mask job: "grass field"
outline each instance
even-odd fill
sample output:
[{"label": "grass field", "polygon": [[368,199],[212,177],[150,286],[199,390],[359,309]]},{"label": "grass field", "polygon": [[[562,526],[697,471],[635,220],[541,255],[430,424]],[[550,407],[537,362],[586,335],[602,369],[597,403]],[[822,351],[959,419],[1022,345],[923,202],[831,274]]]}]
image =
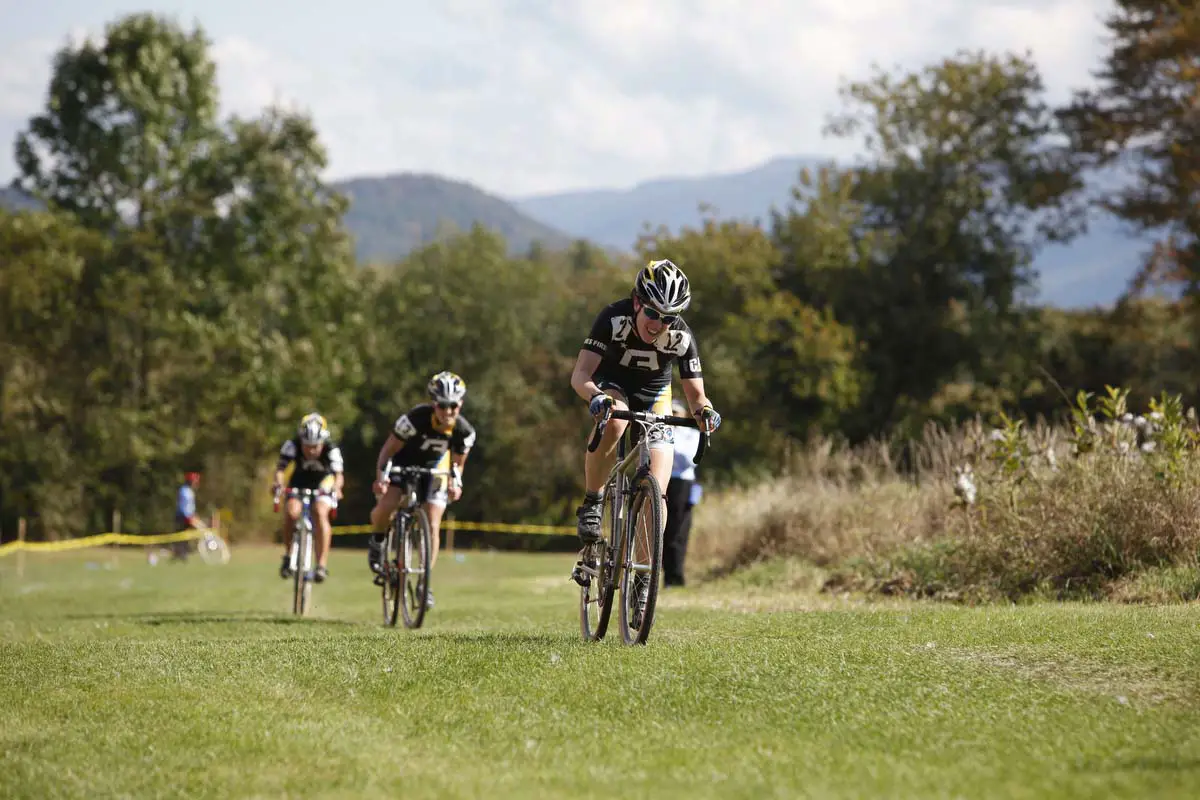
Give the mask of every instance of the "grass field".
[{"label": "grass field", "polygon": [[628,649],[615,640],[589,646],[579,642],[570,556],[466,552],[462,561],[444,558],[435,574],[436,605],[420,632],[383,628],[362,552],[334,551],[330,581],[316,588],[314,617],[297,621],[288,612],[288,586],[276,576],[276,550],[240,549],[227,567],[148,563],[136,551],[30,555],[19,581],[13,556],[0,560],[0,796],[11,798],[154,796],[267,797],[1019,797],[1195,797],[1200,774],[1200,608],[1069,605],[969,608],[916,604],[865,604],[821,595],[776,593],[746,580],[665,593],[649,647]]}]

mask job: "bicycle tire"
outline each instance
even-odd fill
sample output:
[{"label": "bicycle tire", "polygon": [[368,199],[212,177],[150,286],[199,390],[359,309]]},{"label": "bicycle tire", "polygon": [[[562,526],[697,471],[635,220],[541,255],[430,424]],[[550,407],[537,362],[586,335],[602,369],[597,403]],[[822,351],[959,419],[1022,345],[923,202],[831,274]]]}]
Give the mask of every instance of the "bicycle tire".
[{"label": "bicycle tire", "polygon": [[310,524],[305,522],[300,525],[298,531],[292,535],[300,535],[297,563],[294,578],[294,592],[293,613],[303,616],[309,611],[312,589],[313,534]]},{"label": "bicycle tire", "polygon": [[410,524],[405,527],[405,535],[402,543],[404,566],[401,573],[400,592],[403,599],[401,611],[405,626],[410,629],[421,628],[426,613],[430,580],[431,542],[431,532],[429,520],[423,508],[419,508],[410,516]]},{"label": "bicycle tire", "polygon": [[400,604],[403,593],[400,578],[399,558],[401,553],[402,532],[404,515],[397,513],[388,528],[382,548],[380,569],[383,580],[381,593],[384,624],[393,628],[400,617]]},{"label": "bicycle tire", "polygon": [[[621,596],[620,627],[624,644],[646,644],[653,624],[659,586],[664,530],[661,487],[653,475],[646,471],[638,474],[634,480],[626,517],[626,532],[620,557],[621,566]],[[644,571],[634,571],[638,525],[648,508],[650,513],[649,540],[643,554],[649,558]],[[631,618],[631,602],[640,602],[639,589],[645,586],[645,597],[639,619]],[[643,580],[637,580],[638,575],[644,576]]]},{"label": "bicycle tire", "polygon": [[227,543],[220,536],[210,533],[199,539],[197,543],[197,550],[201,561],[207,565],[224,565],[230,561],[231,554]]},{"label": "bicycle tire", "polygon": [[[599,642],[605,637],[611,617],[615,585],[615,560],[613,556],[617,531],[612,502],[615,495],[611,484],[604,490],[601,520],[602,542],[592,546],[593,552],[599,553],[598,568],[587,587],[580,586],[580,627],[584,642]],[[592,620],[590,614],[594,610],[597,618]]]}]

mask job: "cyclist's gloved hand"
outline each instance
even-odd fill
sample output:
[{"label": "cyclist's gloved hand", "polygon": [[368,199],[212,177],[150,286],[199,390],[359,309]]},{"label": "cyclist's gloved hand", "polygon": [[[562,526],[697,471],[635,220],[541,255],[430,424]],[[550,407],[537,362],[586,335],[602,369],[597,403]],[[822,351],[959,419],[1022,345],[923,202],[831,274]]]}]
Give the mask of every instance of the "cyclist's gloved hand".
[{"label": "cyclist's gloved hand", "polygon": [[589,402],[589,411],[593,417],[598,420],[606,417],[612,408],[613,402],[612,397],[604,393],[600,393],[593,396]]},{"label": "cyclist's gloved hand", "polygon": [[722,419],[720,414],[711,405],[707,405],[696,411],[694,415],[703,431],[710,433],[716,431],[720,425]]}]

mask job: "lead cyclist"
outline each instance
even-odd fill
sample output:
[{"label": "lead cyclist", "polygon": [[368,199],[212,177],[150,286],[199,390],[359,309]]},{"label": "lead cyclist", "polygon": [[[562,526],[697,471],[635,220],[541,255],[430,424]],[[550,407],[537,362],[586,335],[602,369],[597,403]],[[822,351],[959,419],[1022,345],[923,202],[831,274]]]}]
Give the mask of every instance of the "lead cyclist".
[{"label": "lead cyclist", "polygon": [[[672,366],[677,362],[686,403],[701,430],[712,433],[720,426],[721,417],[706,396],[697,344],[681,314],[691,303],[690,284],[685,274],[670,260],[652,260],[638,273],[630,296],[609,304],[599,313],[580,351],[571,378],[572,389],[587,402],[592,418],[599,424],[614,409],[670,414]],[[585,496],[577,511],[577,534],[584,549],[601,538],[602,491],[616,458],[616,446],[629,423],[621,420],[609,420],[596,451],[585,453]],[[650,470],[663,490],[668,485],[673,461],[674,433],[669,426],[663,440],[649,442]],[[578,564],[571,577],[583,586],[588,580]],[[665,515],[665,496],[658,499]]]}]

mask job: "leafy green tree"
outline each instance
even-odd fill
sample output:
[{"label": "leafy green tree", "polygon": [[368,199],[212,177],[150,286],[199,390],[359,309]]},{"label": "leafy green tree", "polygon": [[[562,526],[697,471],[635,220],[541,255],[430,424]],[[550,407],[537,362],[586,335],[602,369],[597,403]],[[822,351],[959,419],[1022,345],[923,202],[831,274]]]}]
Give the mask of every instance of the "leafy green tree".
[{"label": "leafy green tree", "polygon": [[46,110],[30,120],[29,128],[16,139],[16,159],[21,173],[15,184],[58,209],[72,213],[90,227],[112,227],[123,219],[139,226],[161,211],[164,203],[193,189],[195,176],[191,166],[216,133],[218,103],[214,65],[208,52],[209,42],[201,30],[184,31],[171,22],[150,14],[133,14],[106,26],[103,41],[64,47],[55,57]]},{"label": "leafy green tree", "polygon": [[1200,82],[1200,5],[1178,0],[1117,0],[1105,23],[1113,46],[1097,75],[1099,87],[1078,92],[1071,104],[1060,112],[1075,147],[1087,157],[1090,166],[1116,168],[1103,180],[1117,184],[1106,191],[1098,204],[1144,232],[1157,232],[1162,238],[1132,286],[1136,292],[1157,281],[1176,286],[1195,296],[1200,285],[1200,126],[1196,125],[1197,87]]},{"label": "leafy green tree", "polygon": [[[1043,82],[1029,58],[963,53],[916,72],[894,76],[878,70],[869,80],[847,84],[841,92],[849,107],[830,120],[829,131],[841,137],[861,137],[872,160],[845,177],[830,174],[810,183],[802,197],[810,202],[781,225],[787,287],[806,303],[832,299],[836,320],[852,326],[865,346],[864,360],[873,388],[863,407],[859,432],[874,432],[908,420],[915,425],[943,384],[953,382],[1005,387],[1001,395],[1010,401],[1021,397],[1028,371],[1003,357],[1021,348],[1024,335],[1019,310],[1035,277],[1030,264],[1039,246],[1076,234],[1082,219],[1079,166],[1068,151],[1054,146],[1056,119],[1042,98]],[[815,247],[804,242],[803,233],[826,224],[834,220]],[[840,254],[846,266],[830,269],[829,253]],[[838,276],[852,282],[838,287]]]}]

